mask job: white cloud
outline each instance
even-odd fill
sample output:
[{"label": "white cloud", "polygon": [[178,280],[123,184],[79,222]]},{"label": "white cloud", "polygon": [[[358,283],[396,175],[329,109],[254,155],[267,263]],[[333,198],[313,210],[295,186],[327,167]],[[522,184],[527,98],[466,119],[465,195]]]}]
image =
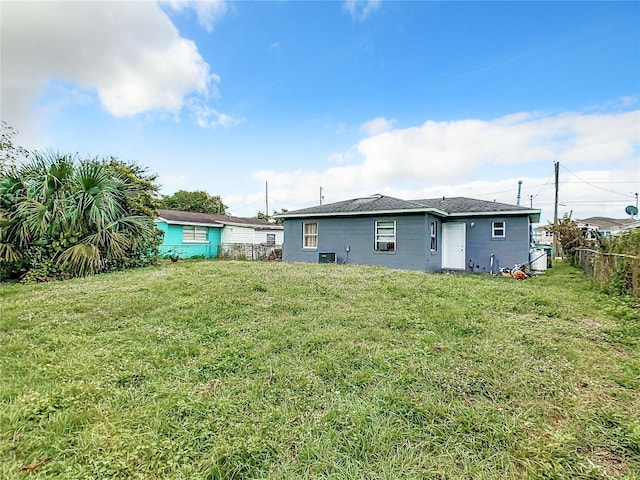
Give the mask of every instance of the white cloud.
[{"label": "white cloud", "polygon": [[[487,121],[472,119],[448,122],[428,121],[417,127],[387,131],[362,140],[354,147],[361,153],[357,161],[350,148],[342,157],[338,152],[331,154],[331,159],[343,163],[323,170],[313,171],[295,170],[286,172],[264,171],[253,172],[252,178],[269,181],[270,189],[279,191],[277,198],[286,206],[315,203],[317,186],[323,186],[327,202],[376,193],[407,198],[450,196],[469,196],[515,204],[518,179],[524,180],[521,204],[529,204],[530,196],[534,195],[534,207],[552,210],[553,195],[552,174],[554,160],[562,165],[561,194],[568,211],[575,205],[577,215],[586,216],[587,207],[599,205],[600,211],[615,214],[620,208],[619,203],[632,201],[632,192],[640,189],[640,111],[605,114],[585,114],[572,112],[553,115],[536,112],[510,115]],[[628,185],[629,192],[618,191],[621,185]],[[576,180],[570,172],[574,172],[582,180]],[[492,177],[505,180],[494,181]]]},{"label": "white cloud", "polygon": [[228,9],[227,4],[224,0],[163,0],[162,3],[166,4],[175,11],[179,12],[190,9],[195,10],[199,24],[209,32],[211,32],[216,24],[226,13]]},{"label": "white cloud", "polygon": [[378,184],[413,179],[421,179],[432,182],[470,179],[476,177],[479,169],[491,165],[518,165],[558,160],[570,164],[581,162],[601,162],[620,161],[632,158],[640,142],[640,110],[622,113],[585,115],[578,113],[568,113],[559,115],[523,114],[512,115],[489,121],[477,120],[465,120],[449,122],[426,121],[422,126],[390,131],[362,140],[357,146],[364,159],[361,168],[361,176],[367,183]]},{"label": "white cloud", "polygon": [[382,117],[378,117],[366,122],[361,125],[361,131],[365,133],[370,136],[375,135],[386,132],[392,129],[394,125],[397,121],[396,119],[388,120]]},{"label": "white cloud", "polygon": [[230,127],[238,125],[244,122],[244,118],[235,118],[229,115],[220,112],[215,109],[203,104],[198,101],[193,101],[188,103],[188,108],[195,117],[195,121],[197,125],[203,128],[216,127],[220,126],[223,127]]},{"label": "white cloud", "polygon": [[349,12],[353,19],[353,20],[362,22],[374,11],[380,7],[381,1],[379,0],[344,0],[343,8]]},{"label": "white cloud", "polygon": [[217,94],[215,83],[219,80],[202,57],[193,41],[183,38],[164,12],[155,2],[144,1],[138,2],[9,2],[2,5],[2,118],[22,130],[30,125],[35,101],[53,80],[67,82],[89,92],[95,91],[104,109],[115,117],[124,117],[152,111],[163,111],[177,114],[181,110],[188,95],[197,95],[204,100]]}]

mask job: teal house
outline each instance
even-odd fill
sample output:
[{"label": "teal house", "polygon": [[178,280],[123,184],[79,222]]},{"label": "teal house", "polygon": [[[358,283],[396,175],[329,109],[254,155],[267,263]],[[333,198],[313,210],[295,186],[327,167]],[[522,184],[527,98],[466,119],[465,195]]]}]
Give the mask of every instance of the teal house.
[{"label": "teal house", "polygon": [[163,242],[159,247],[161,255],[182,258],[200,257],[209,258],[245,256],[250,259],[268,257],[281,247],[284,235],[283,227],[261,219],[230,216],[160,209],[155,220],[156,226],[164,232]]},{"label": "teal house", "polygon": [[215,217],[209,214],[164,210],[159,210],[155,222],[157,227],[164,232],[164,238],[159,253],[164,256],[172,256],[182,258],[200,257],[209,258],[216,258],[221,241],[221,233],[224,225],[216,221]]}]

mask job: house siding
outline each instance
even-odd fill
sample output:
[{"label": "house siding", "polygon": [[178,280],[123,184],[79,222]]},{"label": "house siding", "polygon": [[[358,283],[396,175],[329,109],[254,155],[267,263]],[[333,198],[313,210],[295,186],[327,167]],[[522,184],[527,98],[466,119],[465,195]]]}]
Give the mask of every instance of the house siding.
[{"label": "house siding", "polygon": [[[393,268],[431,272],[440,272],[442,263],[442,236],[443,222],[440,217],[427,214],[411,215],[389,215],[346,217],[323,217],[285,220],[283,261],[318,263],[320,253],[336,253],[338,263],[348,263],[364,265],[377,265]],[[530,242],[529,233],[529,219],[525,216],[495,216],[483,217],[450,217],[444,222],[460,222],[465,224],[465,272],[497,273],[500,267],[528,262]],[[396,220],[396,251],[392,253],[374,252],[375,220]],[[303,223],[318,223],[318,248],[302,248],[302,235]],[[505,238],[492,238],[492,222],[505,222]],[[430,246],[430,221],[435,221],[437,226],[437,249],[432,252]]]},{"label": "house siding", "polygon": [[[440,271],[440,249],[432,253],[430,249],[429,220],[438,221],[438,245],[441,245],[441,225],[439,219],[423,214],[414,215],[380,215],[349,217],[290,219],[285,220],[283,257],[284,261],[318,263],[320,253],[336,253],[338,263],[347,263],[365,265],[377,265],[392,268],[433,272]],[[374,252],[375,232],[375,220],[396,220],[396,248],[394,252]],[[318,247],[311,249],[302,247],[303,223],[318,223]],[[349,253],[345,250],[349,246]]]},{"label": "house siding", "polygon": [[221,238],[223,244],[252,244],[256,243],[255,240],[254,229],[249,227],[235,226],[228,225],[224,227]]},{"label": "house siding", "polygon": [[207,243],[196,242],[198,243],[183,242],[183,225],[171,224],[164,222],[156,222],[156,226],[164,232],[163,242],[159,249],[161,255],[176,255],[182,258],[189,258],[202,256],[206,258],[216,258],[218,254],[218,249],[221,238],[221,228],[213,227],[207,227]]},{"label": "house siding", "polygon": [[223,244],[263,244],[267,243],[267,234],[275,234],[276,239],[275,243],[280,246],[283,242],[283,230],[279,229],[278,230],[274,229],[264,230],[252,227],[247,227],[232,225],[228,225],[223,228],[221,239]]},{"label": "house siding", "polygon": [[[466,271],[484,273],[491,271],[491,259],[493,254],[493,273],[497,272],[500,267],[505,266],[511,267],[516,264],[522,264],[528,262],[530,244],[529,231],[529,219],[525,216],[470,217],[450,219],[451,221],[464,222],[466,226],[466,258],[465,267]],[[505,222],[505,238],[496,239],[492,238],[492,222]],[[474,227],[470,226],[473,221]]]},{"label": "house siding", "polygon": [[263,244],[267,243],[267,234],[275,234],[275,245],[282,245],[284,238],[284,234],[283,230],[256,230],[255,235],[255,239],[257,244]]}]

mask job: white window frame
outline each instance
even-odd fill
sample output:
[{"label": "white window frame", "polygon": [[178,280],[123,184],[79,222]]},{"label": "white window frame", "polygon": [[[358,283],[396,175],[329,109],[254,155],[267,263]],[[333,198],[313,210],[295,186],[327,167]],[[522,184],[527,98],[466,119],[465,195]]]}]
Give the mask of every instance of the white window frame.
[{"label": "white window frame", "polygon": [[430,248],[432,252],[437,252],[438,248],[437,247],[437,222],[433,221],[430,221]]},{"label": "white window frame", "polygon": [[183,225],[183,235],[182,239],[183,243],[208,243],[208,227],[195,225]]},{"label": "white window frame", "polygon": [[493,221],[492,224],[492,238],[494,238],[501,239],[506,238],[506,222],[504,221]]},{"label": "white window frame", "polygon": [[266,236],[266,244],[269,245],[275,245],[276,243],[276,234],[274,233],[267,233]]},{"label": "white window frame", "polygon": [[[374,252],[394,253],[397,249],[397,244],[396,237],[397,227],[396,220],[375,220],[374,241]],[[380,246],[384,243],[384,247]],[[389,244],[392,244],[390,249]]]},{"label": "white window frame", "polygon": [[[302,245],[304,249],[318,249],[318,232],[319,230],[317,222],[304,222],[302,225]],[[307,227],[312,227],[315,225],[315,233],[312,228],[308,231]]]}]

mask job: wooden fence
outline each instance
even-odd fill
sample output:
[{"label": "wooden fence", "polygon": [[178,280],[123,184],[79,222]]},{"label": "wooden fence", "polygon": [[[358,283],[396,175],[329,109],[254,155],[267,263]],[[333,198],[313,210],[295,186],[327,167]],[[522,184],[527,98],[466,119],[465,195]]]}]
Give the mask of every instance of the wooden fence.
[{"label": "wooden fence", "polygon": [[623,293],[627,293],[637,298],[640,298],[640,257],[636,256],[614,253],[606,253],[586,248],[575,249],[574,258],[575,263],[581,266],[585,273],[593,278],[596,283],[602,286],[611,286],[615,283],[615,289]]}]

